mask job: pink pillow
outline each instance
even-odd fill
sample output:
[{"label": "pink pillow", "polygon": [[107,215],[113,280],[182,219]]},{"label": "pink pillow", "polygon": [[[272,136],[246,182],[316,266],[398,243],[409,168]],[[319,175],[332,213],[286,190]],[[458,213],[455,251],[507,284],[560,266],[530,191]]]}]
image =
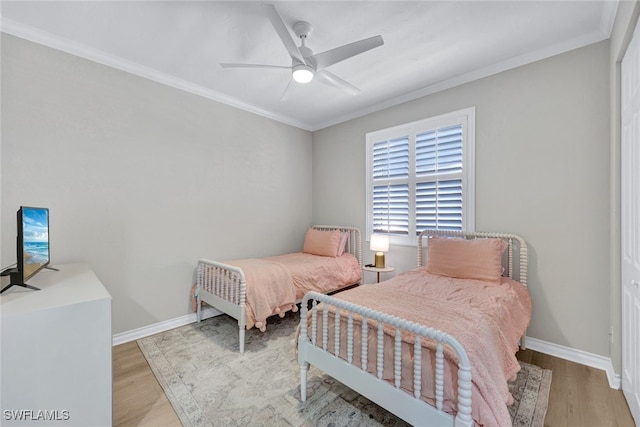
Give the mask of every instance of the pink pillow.
[{"label": "pink pillow", "polygon": [[346,244],[349,236],[349,232],[340,232],[341,235],[340,240],[338,247],[337,256],[338,257],[342,256],[344,253],[346,248]]},{"label": "pink pillow", "polygon": [[316,255],[332,257],[336,257],[338,252],[338,248],[341,238],[340,231],[336,230],[326,231],[322,231],[311,228],[309,228],[306,233],[302,252]]},{"label": "pink pillow", "polygon": [[460,239],[442,238],[435,236],[428,239],[427,272],[434,274],[457,278],[482,280],[500,284],[502,272],[502,255],[508,244],[504,240],[496,238]]}]

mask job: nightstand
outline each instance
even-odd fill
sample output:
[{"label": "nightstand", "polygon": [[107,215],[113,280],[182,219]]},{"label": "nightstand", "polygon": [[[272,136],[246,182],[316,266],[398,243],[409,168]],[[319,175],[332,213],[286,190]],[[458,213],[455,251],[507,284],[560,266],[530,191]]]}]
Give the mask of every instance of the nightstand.
[{"label": "nightstand", "polygon": [[375,267],[371,267],[363,266],[362,269],[366,271],[375,272],[377,273],[377,283],[381,282],[380,281],[380,273],[389,272],[390,272],[394,271],[394,267],[388,266],[383,267],[381,268]]}]

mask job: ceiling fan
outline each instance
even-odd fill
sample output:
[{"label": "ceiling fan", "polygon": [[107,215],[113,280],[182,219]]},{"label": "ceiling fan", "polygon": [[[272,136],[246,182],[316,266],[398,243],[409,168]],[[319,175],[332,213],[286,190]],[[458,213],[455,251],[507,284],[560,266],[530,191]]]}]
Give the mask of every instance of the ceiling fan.
[{"label": "ceiling fan", "polygon": [[267,68],[286,69],[291,71],[292,77],[282,97],[285,98],[293,81],[300,83],[308,83],[314,78],[354,95],[360,92],[358,88],[325,69],[327,67],[354,56],[385,44],[382,37],[378,35],[338,47],[321,53],[315,54],[305,45],[305,41],[312,31],[312,26],[308,22],[302,21],[293,24],[293,31],[300,40],[301,44],[297,46],[288,29],[274,5],[265,3],[263,6],[267,15],[279,37],[290,55],[292,62],[292,66],[259,64],[227,63],[220,63],[221,68]]}]

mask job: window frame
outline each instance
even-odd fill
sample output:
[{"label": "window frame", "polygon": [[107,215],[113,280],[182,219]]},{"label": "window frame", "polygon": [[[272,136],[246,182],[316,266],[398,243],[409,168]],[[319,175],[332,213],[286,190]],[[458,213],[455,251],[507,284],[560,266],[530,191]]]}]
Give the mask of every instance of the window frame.
[{"label": "window frame", "polygon": [[[390,243],[396,245],[415,246],[417,242],[416,211],[416,183],[434,181],[430,179],[419,178],[416,173],[416,135],[426,132],[450,126],[461,125],[463,138],[462,145],[462,231],[469,232],[475,230],[475,107],[469,107],[463,109],[388,128],[366,133],[366,178],[366,240],[373,232],[373,188],[378,185],[407,183],[409,187],[409,224],[408,235],[387,233],[390,239]],[[397,178],[373,179],[373,145],[378,142],[400,138],[408,135],[409,141],[409,174],[407,178]]]}]

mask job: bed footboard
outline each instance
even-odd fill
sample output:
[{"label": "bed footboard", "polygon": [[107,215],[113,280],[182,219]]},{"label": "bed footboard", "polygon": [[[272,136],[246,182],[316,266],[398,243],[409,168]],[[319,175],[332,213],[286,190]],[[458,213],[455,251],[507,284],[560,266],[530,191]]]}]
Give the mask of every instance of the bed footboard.
[{"label": "bed footboard", "polygon": [[197,267],[197,274],[196,278],[197,288],[197,321],[201,322],[201,302],[203,301],[237,320],[239,331],[239,349],[240,353],[244,352],[246,318],[246,282],[244,274],[240,268],[224,263],[203,259],[199,259]]},{"label": "bed footboard", "polygon": [[[474,422],[471,416],[471,401],[472,391],[470,362],[465,351],[456,339],[443,332],[316,292],[308,292],[301,303],[300,334],[298,340],[298,354],[301,376],[301,400],[306,401],[307,374],[309,363],[313,365],[397,416],[414,425],[471,427]],[[443,411],[444,389],[444,356],[443,345],[449,345],[455,352],[459,359],[457,393],[457,413],[455,417]],[[421,339],[431,339],[437,342],[434,382],[435,386],[436,406],[432,406],[421,399],[422,374]],[[403,330],[415,335],[413,366],[413,395],[400,388],[401,380],[401,336]],[[354,339],[354,314],[367,320],[377,322],[377,376],[367,371],[368,350],[367,339],[368,330],[367,321],[362,321],[356,334],[362,336],[361,343]],[[395,328],[393,382],[383,380],[384,364],[384,324]],[[340,357],[340,325],[342,321],[347,322],[346,360]],[[329,308],[337,313],[334,317],[333,342],[329,343],[328,321],[319,321],[319,317],[326,320]],[[354,346],[360,346],[362,366],[353,364]],[[317,302],[322,302],[322,315],[318,316]],[[311,301],[310,328],[308,324],[309,301]],[[315,342],[320,335],[322,342]]]}]

